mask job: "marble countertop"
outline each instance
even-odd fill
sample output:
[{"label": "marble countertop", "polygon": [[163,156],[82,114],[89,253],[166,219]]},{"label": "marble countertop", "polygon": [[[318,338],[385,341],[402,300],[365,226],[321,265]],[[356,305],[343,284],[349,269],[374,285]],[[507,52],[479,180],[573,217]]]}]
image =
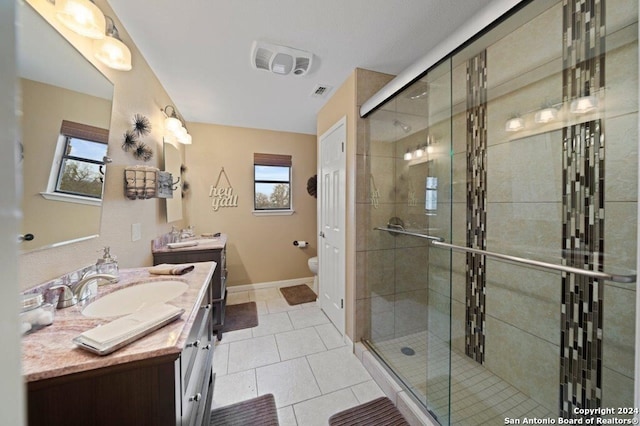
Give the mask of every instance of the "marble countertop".
[{"label": "marble countertop", "polygon": [[170,248],[165,245],[152,245],[152,253],[166,253],[190,251],[220,249],[224,248],[227,242],[227,234],[222,234],[218,237],[194,237],[181,240],[181,242],[197,242],[197,245],[177,248]]},{"label": "marble countertop", "polygon": [[[193,271],[181,276],[153,275],[148,272],[148,268],[140,268],[120,270],[120,282],[99,287],[98,295],[90,301],[67,308],[56,310],[53,324],[23,337],[22,342],[22,359],[23,377],[26,382],[32,382],[155,357],[180,353],[183,349],[188,335],[216,266],[216,262],[197,262]],[[168,279],[183,281],[189,285],[186,292],[168,303],[186,310],[179,319],[148,335],[106,356],[100,356],[79,348],[71,340],[81,333],[94,327],[109,322],[116,318],[89,318],[82,315],[81,310],[89,303],[103,296],[119,289],[143,282]]]}]

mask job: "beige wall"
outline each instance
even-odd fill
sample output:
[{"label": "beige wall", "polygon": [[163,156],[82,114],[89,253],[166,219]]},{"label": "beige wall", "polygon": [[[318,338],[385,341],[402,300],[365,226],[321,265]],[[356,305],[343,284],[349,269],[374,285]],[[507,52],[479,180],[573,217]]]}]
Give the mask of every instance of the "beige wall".
[{"label": "beige wall", "polygon": [[22,233],[33,233],[36,237],[32,242],[24,241],[21,245],[21,249],[28,250],[78,238],[99,234],[101,206],[64,202],[45,199],[39,193],[46,191],[62,120],[67,120],[102,128],[110,128],[111,101],[43,83],[21,78],[22,98],[22,140],[24,147],[23,172],[24,178],[24,186],[22,203],[23,221]]},{"label": "beige wall", "polygon": [[[188,167],[185,177],[191,188],[185,200],[189,224],[194,226],[197,233],[222,232],[228,234],[227,256],[228,286],[252,284],[311,277],[307,261],[317,254],[316,227],[316,199],[308,194],[306,188],[307,180],[316,173],[316,135],[311,135],[196,123],[189,123],[188,127],[194,142],[186,148],[185,160]],[[292,206],[295,211],[294,215],[257,216],[253,214],[253,153],[283,154],[292,156]],[[221,207],[215,212],[209,194],[211,186],[216,184],[222,167],[230,181],[234,196],[238,196],[237,207]],[[293,240],[306,240],[311,245],[301,250],[293,245]],[[219,188],[229,187],[224,175],[220,179]]]},{"label": "beige wall", "polygon": [[[365,147],[365,122],[359,116],[360,105],[390,80],[393,76],[360,69],[356,69],[336,91],[319,112],[317,118],[317,130],[319,137],[332,127],[337,121],[346,116],[347,137],[346,146],[347,165],[346,212],[346,292],[345,311],[346,319],[345,326],[347,336],[354,341],[360,340],[364,331],[355,325],[368,319],[368,307],[364,303],[356,309],[356,248],[358,236],[356,226],[357,203],[367,196],[361,191],[364,187],[361,181],[364,175],[361,170],[362,159],[366,156]],[[359,321],[356,320],[356,311],[359,316]]]},{"label": "beige wall", "polygon": [[[126,165],[145,164],[162,167],[163,115],[160,108],[173,103],[161,84],[137,49],[115,14],[104,0],[95,0],[97,4],[105,14],[115,19],[121,37],[132,51],[133,69],[127,73],[109,69],[93,59],[90,54],[91,42],[72,33],[59,25],[53,17],[53,5],[46,0],[29,0],[31,4],[87,57],[114,85],[114,91],[109,144],[109,155],[114,162],[107,166],[100,237],[92,240],[20,255],[19,260],[20,287],[25,289],[61,275],[78,268],[95,262],[103,246],[112,246],[111,252],[117,256],[121,267],[137,267],[152,264],[150,240],[171,230],[166,221],[164,202],[157,199],[141,200],[127,200],[123,192],[123,176]],[[131,121],[136,112],[145,116],[151,121],[152,131],[144,140],[153,149],[154,157],[149,163],[140,162],[121,149],[122,134],[131,127]],[[141,223],[142,236],[139,241],[131,242],[131,225],[135,223]],[[199,143],[198,139],[194,137],[194,143]]]}]

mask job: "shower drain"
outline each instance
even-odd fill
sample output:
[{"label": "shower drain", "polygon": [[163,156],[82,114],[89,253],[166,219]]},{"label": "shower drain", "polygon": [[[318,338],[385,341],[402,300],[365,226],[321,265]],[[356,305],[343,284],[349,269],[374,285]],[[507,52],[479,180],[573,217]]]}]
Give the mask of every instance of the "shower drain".
[{"label": "shower drain", "polygon": [[413,356],[415,354],[415,350],[410,347],[402,347],[401,350],[401,352],[405,355],[409,356]]}]

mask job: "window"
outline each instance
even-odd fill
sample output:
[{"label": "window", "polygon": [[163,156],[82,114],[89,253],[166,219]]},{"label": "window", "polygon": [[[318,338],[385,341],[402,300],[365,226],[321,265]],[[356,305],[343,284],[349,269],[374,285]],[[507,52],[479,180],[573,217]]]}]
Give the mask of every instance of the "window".
[{"label": "window", "polygon": [[107,154],[108,130],[64,120],[62,124],[57,148],[52,167],[47,192],[42,194],[45,198],[58,200],[79,202],[83,199],[92,199],[99,202],[102,197],[104,174],[104,158]]},{"label": "window", "polygon": [[291,194],[291,155],[260,154],[256,153],[254,156],[254,207],[255,211],[292,211]]}]

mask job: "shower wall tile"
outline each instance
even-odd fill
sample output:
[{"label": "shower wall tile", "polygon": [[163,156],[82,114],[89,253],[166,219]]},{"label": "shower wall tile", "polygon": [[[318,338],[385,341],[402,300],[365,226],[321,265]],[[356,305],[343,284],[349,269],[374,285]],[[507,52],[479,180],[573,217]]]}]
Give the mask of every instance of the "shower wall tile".
[{"label": "shower wall tile", "polygon": [[370,196],[371,196],[370,189],[370,171],[369,156],[363,155],[356,155],[356,203],[368,203],[371,201]]},{"label": "shower wall tile", "polygon": [[394,259],[395,257],[394,250],[372,250],[365,252],[364,281],[366,285],[363,286],[368,297],[392,295],[395,291],[395,274]]},{"label": "shower wall tile", "polygon": [[490,317],[487,320],[487,328],[486,367],[507,382],[515,384],[523,392],[542,404],[551,412],[557,412],[558,406],[558,378],[560,354],[559,347],[510,325]]},{"label": "shower wall tile", "polygon": [[370,165],[369,185],[370,191],[370,197],[374,197],[374,191],[377,190],[379,203],[394,203],[396,198],[395,191],[396,189],[394,184],[395,158],[389,157],[384,157],[372,156],[368,158]]},{"label": "shower wall tile", "polygon": [[[452,105],[466,105],[466,100],[467,96],[466,89],[466,83],[467,79],[466,70],[466,62],[463,62],[453,67],[452,72],[452,82],[451,86],[452,90]],[[466,123],[461,128],[463,132],[466,131]],[[462,108],[466,110],[466,106]],[[463,150],[465,149],[463,144]],[[463,116],[464,119],[464,113]]]},{"label": "shower wall tile", "polygon": [[487,48],[487,61],[491,71],[487,77],[490,88],[513,79],[521,74],[562,56],[562,46],[558,39],[562,31],[562,5],[559,3],[543,13],[516,29],[510,32]]},{"label": "shower wall tile", "polygon": [[388,233],[374,230],[375,227],[381,226],[385,226],[390,218],[395,216],[395,204],[384,204],[380,203],[376,209],[369,204],[356,204],[356,251],[360,251],[390,249],[395,246],[394,237]]},{"label": "shower wall tile", "polygon": [[464,302],[453,300],[451,303],[451,310],[452,314],[451,321],[451,346],[452,350],[460,354],[464,354],[465,348],[465,318],[466,308]]},{"label": "shower wall tile", "polygon": [[415,248],[395,248],[395,289],[397,293],[426,289],[428,285],[428,278],[429,266],[428,251],[423,247]]},{"label": "shower wall tile", "polygon": [[[605,212],[604,237],[608,244],[605,245],[605,254],[604,259],[605,271],[612,271],[617,273],[628,274],[632,271],[636,271],[636,239],[630,236],[636,236],[638,231],[637,226],[637,221],[629,218],[637,218],[637,204],[634,202],[605,202]],[[624,284],[610,283],[613,285],[621,286],[624,288],[629,288],[629,284]]]},{"label": "shower wall tile", "polygon": [[452,257],[452,299],[465,304],[466,294],[466,255],[459,252],[453,252]]},{"label": "shower wall tile", "polygon": [[450,277],[450,273],[451,268],[450,261],[450,255],[448,250],[433,248],[429,248],[429,255],[428,284],[430,290],[437,292],[444,296],[450,297],[451,288]]},{"label": "shower wall tile", "polygon": [[466,161],[466,152],[453,154],[452,163],[453,172],[452,173],[453,177],[452,188],[452,199],[454,203],[466,203],[467,190]]},{"label": "shower wall tile", "polygon": [[487,264],[487,310],[489,316],[509,324],[552,344],[559,345],[560,339],[560,311],[561,295],[560,272],[550,272],[488,259]]},{"label": "shower wall tile", "polygon": [[356,320],[354,342],[358,342],[364,339],[369,339],[372,337],[371,322],[372,315],[371,314],[371,299],[365,297],[365,299],[356,299],[356,314],[355,312]]},{"label": "shower wall tile", "polygon": [[607,32],[610,34],[622,28],[636,23],[638,19],[638,1],[618,0],[607,0],[607,12],[606,10],[607,18]]},{"label": "shower wall tile", "polygon": [[430,333],[445,341],[450,341],[451,302],[450,298],[437,292],[429,290],[428,295],[428,306],[426,310],[428,317],[428,329]]},{"label": "shower wall tile", "polygon": [[[606,58],[607,70],[605,78],[606,95],[605,106],[605,114],[607,118],[614,117],[638,111],[638,75],[637,71],[638,57],[638,43],[636,41],[624,45],[619,48],[608,51],[605,56]],[[634,30],[631,27],[628,31]]]},{"label": "shower wall tile", "polygon": [[533,136],[498,145],[493,145],[488,148],[488,171],[487,175],[488,187],[487,194],[488,202],[526,202],[530,203],[543,202],[562,202],[562,136],[560,131],[554,131]]},{"label": "shower wall tile", "polygon": [[355,274],[356,300],[365,299],[371,297],[371,293],[367,286],[367,280],[366,282],[367,273],[366,268],[367,266],[366,261],[367,251],[357,251],[355,254],[356,269]]},{"label": "shower wall tile", "polygon": [[607,201],[637,201],[638,187],[637,183],[638,133],[638,113],[632,113],[607,120],[606,127],[606,134],[605,155],[607,159],[605,174],[605,196]]},{"label": "shower wall tile", "polygon": [[464,111],[453,115],[452,120],[452,138],[451,136],[452,144],[452,152],[455,154],[462,154],[466,153],[466,118]]},{"label": "shower wall tile", "polygon": [[372,297],[369,301],[370,303],[370,315],[369,317],[371,338],[375,341],[387,340],[395,337],[395,323],[396,319],[395,314],[395,299],[393,295],[381,297],[377,296]]},{"label": "shower wall tile", "polygon": [[418,291],[402,292],[396,293],[394,306],[395,314],[395,337],[399,337],[418,332],[427,330],[427,312],[428,294],[427,290],[416,290]]},{"label": "shower wall tile", "polygon": [[604,293],[603,320],[603,366],[632,379],[634,376],[635,336],[636,325],[635,316],[635,291],[630,289],[635,288],[635,284],[628,284],[629,290],[622,289],[609,285],[605,285]]},{"label": "shower wall tile", "polygon": [[487,250],[495,252],[548,261],[554,260],[559,263],[561,257],[560,246],[562,231],[562,203],[488,203],[487,220],[488,239]]},{"label": "shower wall tile", "polygon": [[361,105],[396,76],[387,74],[372,71],[360,68],[356,68],[356,103],[359,107]]},{"label": "shower wall tile", "polygon": [[602,407],[634,407],[634,402],[633,398],[634,392],[634,382],[632,378],[622,375],[617,372],[605,367],[603,370],[603,386]]}]

